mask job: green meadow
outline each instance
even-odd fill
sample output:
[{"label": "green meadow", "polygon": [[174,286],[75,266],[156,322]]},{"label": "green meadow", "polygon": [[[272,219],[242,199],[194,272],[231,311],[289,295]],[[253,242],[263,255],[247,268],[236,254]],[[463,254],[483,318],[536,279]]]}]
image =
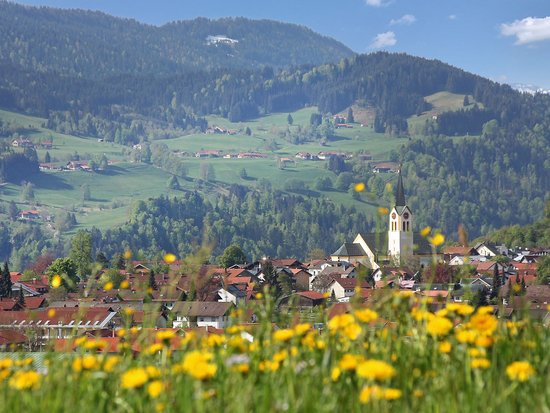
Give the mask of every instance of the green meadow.
[{"label": "green meadow", "polygon": [[[319,177],[330,177],[334,182],[337,176],[326,169],[326,161],[306,161],[294,157],[299,152],[318,153],[322,151],[356,153],[360,151],[370,153],[375,160],[386,160],[389,152],[398,148],[407,141],[402,138],[390,137],[373,131],[371,122],[363,127],[360,123],[355,123],[353,128],[336,130],[336,137],[323,143],[317,142],[294,144],[282,138],[287,128],[294,132],[309,124],[311,114],[318,111],[313,107],[292,112],[293,124],[288,124],[288,113],[276,113],[246,122],[232,123],[218,116],[207,116],[209,126],[218,126],[235,132],[235,134],[191,134],[172,139],[158,140],[154,142],[166,144],[171,151],[184,153],[182,160],[188,171],[187,177],[179,180],[182,190],[200,190],[214,193],[222,191],[227,185],[238,184],[256,188],[259,180],[268,180],[274,188],[283,190],[288,179],[296,179],[304,182],[309,189],[304,195],[329,199],[336,203],[359,208],[374,213],[377,206],[375,199],[373,203],[365,202],[366,196],[359,200],[353,199],[349,193],[337,191],[319,191],[314,188],[314,182]],[[126,221],[130,207],[135,200],[163,195],[176,196],[182,192],[169,189],[167,185],[170,174],[154,166],[140,163],[131,163],[125,147],[109,142],[101,142],[95,137],[79,137],[59,133],[46,128],[46,119],[0,110],[0,120],[20,128],[20,134],[36,141],[53,140],[53,148],[48,150],[53,162],[64,166],[76,153],[83,159],[96,158],[104,154],[111,163],[107,171],[96,173],[79,171],[43,172],[32,181],[35,186],[35,202],[41,210],[45,210],[54,216],[62,211],[74,211],[80,228],[98,227],[110,228]],[[462,105],[464,96],[445,93],[426,98],[435,108],[410,122],[423,122],[434,110],[456,108]],[[260,159],[195,158],[194,153],[203,150],[216,150],[222,153],[259,152],[268,156]],[[32,206],[21,202],[21,186],[8,183],[0,188],[0,200],[4,202],[15,201],[20,209],[27,209]],[[206,185],[199,185],[202,164],[212,165],[215,176],[214,181]],[[91,199],[83,201],[83,184],[90,188]],[[45,159],[46,149],[36,149],[41,162]],[[283,169],[279,167],[278,158],[290,158]],[[242,169],[246,169],[247,179],[240,178]],[[245,132],[248,127],[252,133],[249,137]]]}]

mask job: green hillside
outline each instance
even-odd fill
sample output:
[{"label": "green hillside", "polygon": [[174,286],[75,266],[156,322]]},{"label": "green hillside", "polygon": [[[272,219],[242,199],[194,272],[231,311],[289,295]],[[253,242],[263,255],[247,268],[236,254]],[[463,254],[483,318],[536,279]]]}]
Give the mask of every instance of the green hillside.
[{"label": "green hillside", "polygon": [[[331,38],[319,35],[306,27],[266,20],[253,20],[242,18],[225,18],[217,20],[198,18],[193,20],[173,22],[159,27],[143,24],[134,20],[118,18],[92,11],[29,7],[3,1],[0,5],[0,60],[6,63],[42,72],[55,72],[66,75],[88,78],[102,78],[119,74],[145,74],[170,75],[191,69],[237,68],[286,67],[308,64],[314,65],[336,61],[354,54],[349,48]],[[220,39],[211,36],[223,35]]]}]

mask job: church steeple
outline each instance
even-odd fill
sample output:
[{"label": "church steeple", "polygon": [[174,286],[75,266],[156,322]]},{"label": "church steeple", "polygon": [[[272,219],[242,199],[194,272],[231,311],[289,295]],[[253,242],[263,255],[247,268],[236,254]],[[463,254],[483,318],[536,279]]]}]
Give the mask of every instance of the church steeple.
[{"label": "church steeple", "polygon": [[400,167],[398,174],[398,180],[397,184],[395,202],[395,206],[406,206],[405,195],[402,177],[401,173],[401,169]]}]

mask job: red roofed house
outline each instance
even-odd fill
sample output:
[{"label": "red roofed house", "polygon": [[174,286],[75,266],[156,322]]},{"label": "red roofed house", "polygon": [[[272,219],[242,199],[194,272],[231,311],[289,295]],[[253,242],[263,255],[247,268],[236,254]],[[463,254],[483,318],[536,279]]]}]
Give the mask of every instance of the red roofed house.
[{"label": "red roofed house", "polygon": [[303,291],[301,292],[297,292],[288,297],[283,298],[281,301],[281,305],[287,305],[289,302],[296,306],[301,307],[313,307],[321,305],[325,303],[326,297],[322,294],[318,292],[314,291]]}]

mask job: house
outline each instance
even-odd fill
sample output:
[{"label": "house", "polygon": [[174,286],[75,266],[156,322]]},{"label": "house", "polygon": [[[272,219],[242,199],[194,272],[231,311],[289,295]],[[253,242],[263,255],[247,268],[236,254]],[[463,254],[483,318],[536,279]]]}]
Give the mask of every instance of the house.
[{"label": "house", "polygon": [[366,283],[359,284],[357,279],[349,278],[336,278],[328,285],[328,291],[330,295],[333,300],[344,301],[349,300],[350,297],[354,296],[356,292],[356,288],[362,289],[363,288],[369,288],[370,286]]},{"label": "house", "polygon": [[217,150],[202,150],[204,151],[199,151],[195,153],[195,157],[198,158],[216,158],[221,156],[221,152]]},{"label": "house", "polygon": [[297,269],[291,269],[293,277],[296,281],[295,286],[298,291],[307,291],[311,290],[311,286],[312,274],[306,270],[299,268]]},{"label": "house", "polygon": [[247,288],[239,288],[239,286],[232,284],[225,289],[221,287],[217,292],[219,298],[217,302],[227,302],[232,303],[237,307],[242,304],[246,302],[246,296],[247,296],[246,292]]},{"label": "house", "polygon": [[400,169],[400,167],[398,163],[394,162],[378,162],[373,164],[372,165],[372,172],[377,173],[397,173]]},{"label": "house", "polygon": [[192,327],[190,326],[224,328],[229,324],[229,314],[234,307],[233,303],[229,302],[216,302],[184,301],[176,303],[172,311],[175,316],[173,323],[173,328]]},{"label": "house", "polygon": [[91,171],[91,169],[87,161],[69,161],[66,165],[66,169],[73,171],[79,170],[86,171]]},{"label": "house", "polygon": [[13,350],[15,346],[15,348],[19,348],[29,341],[28,337],[20,332],[14,329],[0,329],[0,351],[8,349]]},{"label": "house", "polygon": [[108,308],[57,308],[52,311],[4,311],[0,312],[0,328],[7,328],[33,332],[36,337],[44,342],[46,342],[53,338],[66,338],[74,336],[75,333],[115,327],[120,324],[117,313]]},{"label": "house", "polygon": [[53,142],[51,141],[43,141],[39,143],[39,146],[43,149],[52,149],[53,147]]},{"label": "house", "polygon": [[34,146],[33,142],[30,140],[26,138],[18,138],[12,141],[12,145],[13,147],[28,148],[33,148]]},{"label": "house", "polygon": [[291,302],[293,306],[302,307],[308,307],[310,308],[325,304],[326,299],[325,295],[318,292],[312,291],[303,291],[301,292],[297,292],[287,297],[285,297],[280,301],[281,306],[286,306]]},{"label": "house", "polygon": [[495,244],[486,242],[482,242],[477,244],[474,248],[479,255],[487,257],[493,257],[497,255],[508,255],[508,249],[502,245],[498,246]]},{"label": "house", "polygon": [[442,252],[444,257],[445,262],[449,262],[453,258],[458,256],[463,257],[477,256],[479,255],[476,249],[472,247],[462,246],[450,246],[444,248]]},{"label": "house", "polygon": [[19,217],[20,220],[31,221],[35,221],[41,218],[39,211],[35,210],[24,210],[20,212]]}]

